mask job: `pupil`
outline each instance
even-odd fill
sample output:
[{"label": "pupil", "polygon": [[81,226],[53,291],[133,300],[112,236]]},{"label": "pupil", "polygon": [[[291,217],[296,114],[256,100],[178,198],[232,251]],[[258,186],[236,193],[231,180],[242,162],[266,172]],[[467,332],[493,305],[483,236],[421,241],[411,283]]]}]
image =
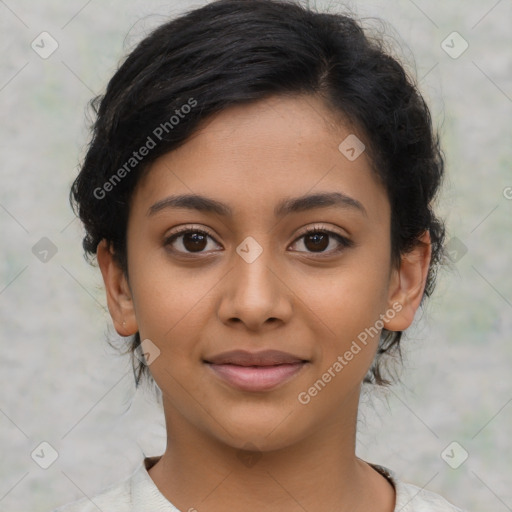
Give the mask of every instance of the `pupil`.
[{"label": "pupil", "polygon": [[204,249],[205,245],[205,235],[198,233],[190,233],[185,235],[184,236],[183,243],[186,249],[191,251]]},{"label": "pupil", "polygon": [[328,237],[326,234],[312,234],[306,238],[310,240],[314,239],[315,240],[313,244],[313,249],[318,249],[325,250],[328,245],[327,241]]}]

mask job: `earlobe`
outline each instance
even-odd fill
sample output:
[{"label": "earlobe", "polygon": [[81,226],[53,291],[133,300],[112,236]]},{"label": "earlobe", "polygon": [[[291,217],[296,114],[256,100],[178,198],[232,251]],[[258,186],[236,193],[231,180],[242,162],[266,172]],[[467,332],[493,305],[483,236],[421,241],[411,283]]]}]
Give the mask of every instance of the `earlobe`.
[{"label": "earlobe", "polygon": [[412,324],[416,312],[421,302],[427,279],[431,256],[431,241],[429,232],[425,231],[423,235],[419,239],[421,243],[417,244],[409,253],[402,255],[399,269],[394,269],[390,281],[388,305],[398,312],[393,317],[384,320],[384,328],[391,331],[402,331],[408,328]]},{"label": "earlobe", "polygon": [[97,246],[97,259],[102,275],[105,287],[108,308],[115,328],[118,334],[122,336],[129,336],[136,333],[138,329],[135,314],[134,306],[129,285],[124,273],[115,259],[112,248],[104,238]]}]

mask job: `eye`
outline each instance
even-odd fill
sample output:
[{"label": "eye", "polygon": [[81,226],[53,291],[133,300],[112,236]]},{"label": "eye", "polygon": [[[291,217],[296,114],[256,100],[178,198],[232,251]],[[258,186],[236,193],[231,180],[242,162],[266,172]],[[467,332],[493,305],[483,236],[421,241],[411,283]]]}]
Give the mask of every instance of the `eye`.
[{"label": "eye", "polygon": [[[204,230],[195,228],[190,228],[190,227],[171,234],[165,238],[164,245],[171,247],[171,251],[183,254],[200,253],[205,252],[205,250],[208,246],[208,238],[215,240],[211,234]],[[176,249],[176,244],[180,248]]]},{"label": "eye", "polygon": [[[353,246],[354,242],[345,237],[340,234],[327,229],[321,226],[315,226],[311,228],[308,228],[304,234],[300,236],[294,244],[303,239],[303,244],[308,250],[308,252],[323,254],[323,253],[332,254],[338,253],[345,249]],[[330,250],[326,250],[331,244],[331,239],[336,240],[338,247]]]},{"label": "eye", "polygon": [[[300,240],[304,239],[303,243],[308,252],[322,254],[326,253],[331,254],[340,252],[345,249],[354,245],[353,242],[340,234],[320,226],[314,226],[306,230],[292,245],[297,244]],[[206,253],[208,246],[208,239],[212,240],[216,243],[215,239],[209,232],[202,229],[187,227],[171,234],[165,238],[164,245],[173,252],[185,255]],[[335,249],[327,250],[333,238],[339,246]]]}]

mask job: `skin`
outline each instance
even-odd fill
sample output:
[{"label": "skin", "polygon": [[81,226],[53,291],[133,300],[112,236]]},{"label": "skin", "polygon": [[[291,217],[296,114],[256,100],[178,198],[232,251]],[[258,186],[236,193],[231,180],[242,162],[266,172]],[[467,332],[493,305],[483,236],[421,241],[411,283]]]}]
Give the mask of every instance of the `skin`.
[{"label": "skin", "polygon": [[[166,452],[148,472],[164,496],[182,511],[218,512],[228,509],[250,511],[394,511],[395,489],[386,479],[355,455],[356,423],[361,384],[375,356],[379,336],[374,336],[308,404],[299,403],[298,394],[309,389],[350,347],[353,340],[399,302],[402,309],[391,318],[385,314],[384,325],[388,330],[404,330],[411,324],[422,297],[431,254],[428,232],[422,238],[423,244],[402,257],[400,268],[392,268],[390,254],[390,204],[385,190],[374,176],[366,152],[350,162],[337,147],[352,132],[364,141],[364,137],[345,123],[336,122],[318,97],[273,97],[253,104],[231,107],[208,119],[182,147],[157,159],[137,187],[132,198],[127,233],[128,279],[116,264],[106,240],[99,244],[97,254],[106,289],[109,310],[118,333],[126,337],[139,331],[142,340],[149,339],[161,351],[148,368],[162,391],[168,440]],[[295,377],[268,392],[240,391],[221,380],[202,362],[204,358],[232,349],[260,350],[275,348],[310,360]],[[274,208],[282,199],[337,190],[361,202],[367,214],[355,208],[332,206],[274,217]],[[202,194],[231,206],[233,218],[193,210],[164,208],[148,216],[149,207],[172,194]],[[345,248],[331,236],[320,251],[304,233],[304,228],[318,227],[347,237],[354,245]],[[198,248],[181,237],[166,246],[165,239],[178,228],[201,228],[212,235]],[[235,250],[249,236],[256,240],[263,252],[249,264]]]}]

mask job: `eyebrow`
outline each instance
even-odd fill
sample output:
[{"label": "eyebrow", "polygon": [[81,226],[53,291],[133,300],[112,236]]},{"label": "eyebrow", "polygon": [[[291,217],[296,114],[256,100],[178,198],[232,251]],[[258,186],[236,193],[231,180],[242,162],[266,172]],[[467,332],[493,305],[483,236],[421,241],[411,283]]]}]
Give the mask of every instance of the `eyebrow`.
[{"label": "eyebrow", "polygon": [[[359,212],[367,217],[367,212],[363,205],[357,200],[341,192],[330,192],[328,193],[319,193],[292,198],[287,198],[278,203],[274,210],[275,217],[282,217],[289,214],[301,212],[318,208],[325,208],[334,206],[346,209],[352,209]],[[205,196],[194,194],[185,194],[166,197],[152,205],[147,212],[148,217],[168,208],[176,208],[193,209],[202,212],[216,214],[225,217],[233,217],[233,210],[226,204]]]}]

